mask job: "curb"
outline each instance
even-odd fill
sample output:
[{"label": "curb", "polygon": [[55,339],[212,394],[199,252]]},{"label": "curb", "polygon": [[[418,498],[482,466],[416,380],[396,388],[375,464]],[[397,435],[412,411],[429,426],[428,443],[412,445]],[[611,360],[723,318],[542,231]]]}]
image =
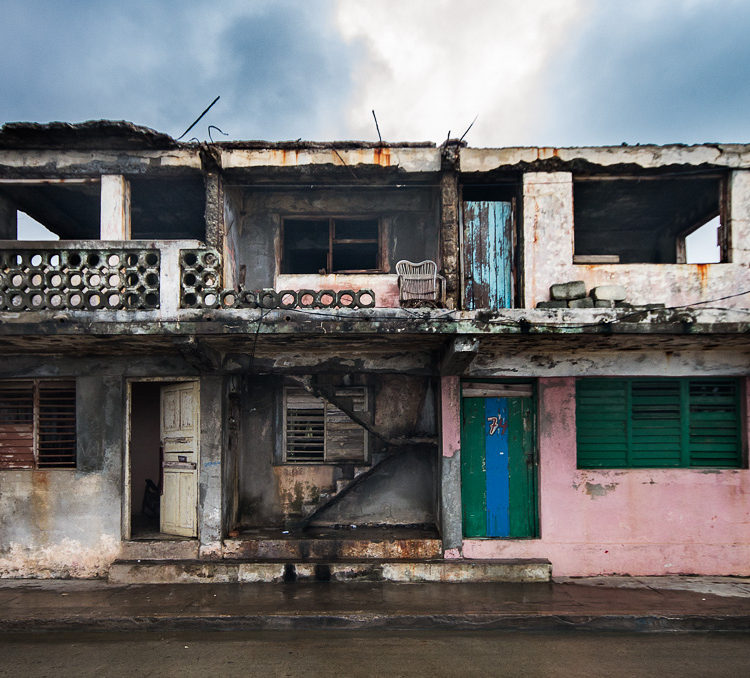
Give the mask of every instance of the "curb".
[{"label": "curb", "polygon": [[471,630],[605,632],[641,632],[750,631],[750,615],[722,616],[698,615],[562,615],[549,614],[529,615],[483,614],[387,615],[347,614],[301,615],[192,616],[188,617],[131,616],[102,618],[62,617],[36,619],[0,620],[0,632],[11,633],[75,631],[80,632],[115,632],[155,630],[253,631],[258,630],[426,630],[433,629],[466,631]]}]

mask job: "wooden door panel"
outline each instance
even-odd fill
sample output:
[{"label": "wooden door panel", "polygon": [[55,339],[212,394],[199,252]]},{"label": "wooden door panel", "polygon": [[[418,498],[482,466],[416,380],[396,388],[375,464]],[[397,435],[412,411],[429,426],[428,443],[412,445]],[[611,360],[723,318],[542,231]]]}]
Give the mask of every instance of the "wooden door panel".
[{"label": "wooden door panel", "polygon": [[[465,537],[494,537],[515,538],[534,537],[537,533],[535,440],[533,426],[533,399],[529,397],[463,397],[462,402],[461,460],[463,525]],[[478,392],[473,386],[467,392]]]},{"label": "wooden door panel", "polygon": [[464,237],[464,305],[469,310],[488,308],[494,309],[511,307],[513,295],[512,266],[513,262],[512,230],[513,222],[513,207],[511,202],[493,201],[468,201],[463,203]]},{"label": "wooden door panel", "polygon": [[163,474],[164,482],[161,503],[160,531],[165,533],[186,536],[197,536],[197,493],[199,460],[199,382],[193,381],[161,387],[161,435],[163,454]]}]

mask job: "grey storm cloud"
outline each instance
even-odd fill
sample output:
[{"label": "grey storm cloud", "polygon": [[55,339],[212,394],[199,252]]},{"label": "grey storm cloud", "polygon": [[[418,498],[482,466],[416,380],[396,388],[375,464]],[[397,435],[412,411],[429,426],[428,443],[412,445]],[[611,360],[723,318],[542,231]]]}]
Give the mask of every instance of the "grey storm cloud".
[{"label": "grey storm cloud", "polygon": [[545,76],[545,99],[550,113],[538,124],[549,143],[582,144],[748,141],[750,137],[750,120],[746,114],[750,104],[750,3],[723,0],[715,2],[666,2],[640,1],[625,3],[599,2],[559,53]]},{"label": "grey storm cloud", "polygon": [[234,138],[291,138],[320,135],[337,126],[336,111],[340,110],[357,60],[357,46],[343,43],[330,16],[333,7],[327,2],[280,1],[240,2],[145,2],[111,3],[88,0],[61,2],[5,1],[0,32],[2,96],[0,100],[0,120],[79,120],[97,118],[127,119],[179,135],[217,94],[223,98],[192,134],[204,139],[208,123],[218,125]]}]

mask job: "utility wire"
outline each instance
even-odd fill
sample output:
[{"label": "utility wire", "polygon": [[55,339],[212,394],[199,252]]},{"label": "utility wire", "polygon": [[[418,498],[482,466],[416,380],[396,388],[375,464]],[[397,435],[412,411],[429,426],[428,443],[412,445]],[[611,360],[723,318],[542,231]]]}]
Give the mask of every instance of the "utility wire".
[{"label": "utility wire", "polygon": [[220,98],[219,94],[209,105],[196,119],[176,140],[177,142],[184,137],[204,116],[214,105]]}]

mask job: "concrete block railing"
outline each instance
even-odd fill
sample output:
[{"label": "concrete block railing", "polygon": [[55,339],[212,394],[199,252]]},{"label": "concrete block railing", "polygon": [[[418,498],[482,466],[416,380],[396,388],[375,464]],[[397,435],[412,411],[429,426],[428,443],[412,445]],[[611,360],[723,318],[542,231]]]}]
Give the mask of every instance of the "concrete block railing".
[{"label": "concrete block railing", "polygon": [[196,241],[91,241],[0,241],[0,312],[65,311],[148,311],[175,312],[179,307],[180,285],[179,258],[180,247],[199,245]]},{"label": "concrete block railing", "polygon": [[376,306],[375,293],[373,289],[286,289],[277,291],[273,289],[248,290],[225,289],[222,284],[222,259],[215,249],[180,249],[180,304],[181,308],[262,309],[353,309],[372,308]]}]

